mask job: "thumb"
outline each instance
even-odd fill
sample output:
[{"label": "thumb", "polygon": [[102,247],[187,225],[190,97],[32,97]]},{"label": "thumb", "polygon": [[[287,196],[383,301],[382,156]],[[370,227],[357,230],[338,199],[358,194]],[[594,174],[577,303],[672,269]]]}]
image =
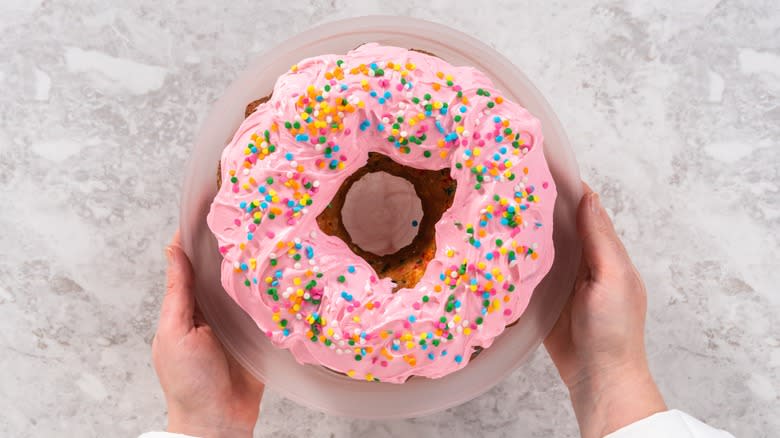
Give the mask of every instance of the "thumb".
[{"label": "thumb", "polygon": [[585,192],[578,209],[577,220],[578,232],[583,242],[583,258],[590,271],[592,276],[596,279],[621,272],[627,264],[631,263],[626,251],[615,230],[611,220],[602,205],[598,194],[592,191],[588,185],[583,183]]},{"label": "thumb", "polygon": [[171,243],[166,249],[166,253],[169,264],[167,272],[167,289],[161,306],[160,323],[160,329],[178,334],[185,334],[193,327],[194,297],[192,291],[192,270],[189,260],[180,245],[178,230]]}]

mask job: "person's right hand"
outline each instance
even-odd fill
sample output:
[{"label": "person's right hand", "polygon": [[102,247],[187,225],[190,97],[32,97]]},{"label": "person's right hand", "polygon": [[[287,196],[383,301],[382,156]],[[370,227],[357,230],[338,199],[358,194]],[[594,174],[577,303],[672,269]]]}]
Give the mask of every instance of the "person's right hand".
[{"label": "person's right hand", "polygon": [[570,393],[573,405],[583,437],[600,437],[636,421],[667,409],[652,378],[647,363],[644,341],[644,332],[646,308],[646,291],[639,274],[630,259],[596,193],[583,183],[585,191],[577,213],[578,232],[583,242],[583,258],[572,296],[545,342],[548,351]]}]

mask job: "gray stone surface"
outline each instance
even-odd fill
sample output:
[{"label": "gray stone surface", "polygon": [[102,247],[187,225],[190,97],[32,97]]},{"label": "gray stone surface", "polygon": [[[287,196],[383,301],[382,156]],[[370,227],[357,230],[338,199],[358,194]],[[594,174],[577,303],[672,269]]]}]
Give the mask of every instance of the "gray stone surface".
[{"label": "gray stone surface", "polygon": [[[128,436],[164,426],[164,403],[148,356],[164,282],[163,246],[177,226],[178,192],[193,136],[210,105],[253,57],[314,23],[369,13],[408,15],[449,24],[486,42],[515,62],[548,97],[571,137],[585,178],[601,193],[649,289],[648,346],[652,367],[669,404],[744,437],[773,436],[780,430],[779,249],[780,185],[780,8],[775,0],[472,2],[427,1],[231,2],[126,2],[4,0],[0,10],[0,264],[0,436]],[[268,391],[255,436],[533,436],[576,436],[576,423],[565,392],[546,354],[540,350],[532,361],[482,397],[448,411],[416,420],[372,422],[330,417],[301,407]]]}]

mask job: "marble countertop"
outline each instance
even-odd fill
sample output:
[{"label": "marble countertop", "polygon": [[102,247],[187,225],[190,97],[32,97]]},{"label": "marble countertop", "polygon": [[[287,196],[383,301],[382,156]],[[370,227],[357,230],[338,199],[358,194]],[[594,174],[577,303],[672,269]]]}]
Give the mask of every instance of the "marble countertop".
[{"label": "marble countertop", "polygon": [[[234,2],[133,2],[133,6],[106,6],[101,1],[65,2],[9,0],[0,5],[0,87],[0,274],[0,436],[128,436],[164,426],[165,407],[150,360],[150,346],[164,284],[163,247],[177,226],[179,185],[194,133],[211,105],[252,57],[315,23],[370,13],[409,15],[448,24],[481,39],[515,62],[546,95],[568,131],[586,179],[600,192],[649,288],[647,339],[651,365],[668,403],[745,438],[767,436],[780,431],[780,292],[780,175],[780,9],[774,0],[475,2],[424,1]],[[576,424],[566,393],[546,353],[538,351],[530,362],[488,393],[460,407],[419,419],[375,422],[331,417],[304,408],[267,391],[255,436],[373,436],[576,436]]]}]

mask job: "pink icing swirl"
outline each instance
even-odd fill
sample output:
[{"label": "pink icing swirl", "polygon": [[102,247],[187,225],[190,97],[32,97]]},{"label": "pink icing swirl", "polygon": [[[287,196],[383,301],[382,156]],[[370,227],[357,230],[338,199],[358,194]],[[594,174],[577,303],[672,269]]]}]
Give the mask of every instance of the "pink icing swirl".
[{"label": "pink icing swirl", "polygon": [[[223,183],[206,218],[223,254],[222,283],[225,289],[278,347],[289,349],[299,363],[319,364],[358,379],[400,383],[413,375],[438,378],[466,366],[475,347],[486,347],[525,310],[534,289],[551,267],[553,258],[552,219],[556,190],[542,152],[543,138],[539,121],[518,104],[503,99],[487,77],[471,67],[456,67],[430,55],[371,43],[343,55],[326,55],[305,59],[278,79],[270,100],[256,109],[242,124],[222,154]],[[316,219],[348,176],[365,164],[371,151],[388,155],[401,164],[422,169],[449,168],[458,185],[453,204],[436,225],[436,253],[417,285],[393,293],[391,279],[379,279],[374,270],[339,239],[320,232]]]}]

